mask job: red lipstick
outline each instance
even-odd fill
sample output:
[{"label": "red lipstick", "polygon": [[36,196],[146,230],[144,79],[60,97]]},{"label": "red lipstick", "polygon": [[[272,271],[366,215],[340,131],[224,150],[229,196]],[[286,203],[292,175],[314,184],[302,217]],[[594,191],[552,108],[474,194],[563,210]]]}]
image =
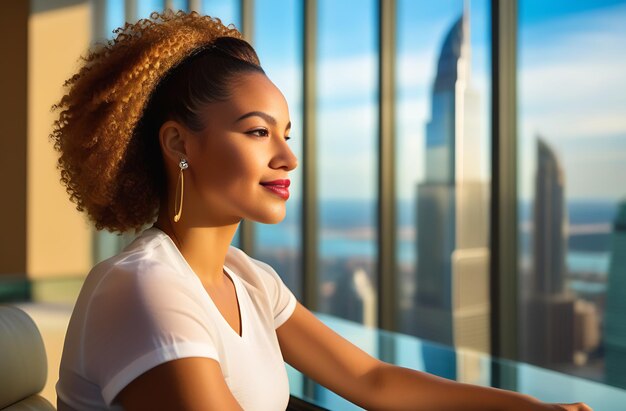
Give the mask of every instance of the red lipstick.
[{"label": "red lipstick", "polygon": [[277,180],[269,181],[259,183],[267,189],[282,198],[286,200],[289,198],[289,192],[288,188],[290,185],[290,179],[279,179]]}]

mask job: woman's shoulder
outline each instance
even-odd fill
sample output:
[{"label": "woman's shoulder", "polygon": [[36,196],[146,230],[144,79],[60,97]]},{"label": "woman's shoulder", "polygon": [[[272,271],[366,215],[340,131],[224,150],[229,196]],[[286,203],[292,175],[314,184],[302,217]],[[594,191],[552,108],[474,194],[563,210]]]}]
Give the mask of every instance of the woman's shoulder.
[{"label": "woman's shoulder", "polygon": [[181,277],[183,273],[168,253],[164,238],[157,231],[149,229],[143,232],[116,254],[97,263],[89,272],[86,281],[96,282],[101,285],[108,282],[113,282],[121,286],[125,284],[135,284],[146,280],[155,283]]}]

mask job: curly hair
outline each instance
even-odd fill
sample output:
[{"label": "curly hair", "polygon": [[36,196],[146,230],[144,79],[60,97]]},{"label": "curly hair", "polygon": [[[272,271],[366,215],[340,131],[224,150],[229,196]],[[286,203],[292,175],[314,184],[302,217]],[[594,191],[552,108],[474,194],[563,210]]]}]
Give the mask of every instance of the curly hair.
[{"label": "curly hair", "polygon": [[232,81],[237,74],[254,71],[263,73],[257,54],[232,25],[226,26],[217,18],[179,11],[166,10],[162,13],[153,12],[148,19],[142,19],[133,24],[128,23],[114,31],[118,36],[105,43],[97,43],[89,49],[79,72],[64,82],[67,92],[51,110],[61,110],[50,137],[59,156],[57,167],[61,172],[61,181],[78,211],[85,211],[98,230],[122,233],[133,229],[137,232],[157,217],[160,203],[167,196],[165,172],[158,136],[160,126],[170,118],[180,121],[192,130],[202,130],[203,123],[199,113],[206,103],[228,99]]}]

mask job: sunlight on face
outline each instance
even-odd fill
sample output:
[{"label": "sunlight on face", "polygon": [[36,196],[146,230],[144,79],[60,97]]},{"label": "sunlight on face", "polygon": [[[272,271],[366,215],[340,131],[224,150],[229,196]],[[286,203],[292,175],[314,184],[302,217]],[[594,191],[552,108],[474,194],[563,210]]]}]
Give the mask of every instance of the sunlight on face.
[{"label": "sunlight on face", "polygon": [[188,153],[190,163],[195,165],[190,176],[191,182],[198,191],[203,205],[212,217],[239,219],[244,218],[264,223],[278,223],[284,218],[286,209],[285,203],[288,197],[288,173],[297,166],[297,160],[287,142],[291,126],[288,108],[285,98],[275,85],[262,73],[249,73],[239,76],[234,83],[231,98],[225,102],[212,103],[206,106],[202,115],[206,126],[192,142]]}]

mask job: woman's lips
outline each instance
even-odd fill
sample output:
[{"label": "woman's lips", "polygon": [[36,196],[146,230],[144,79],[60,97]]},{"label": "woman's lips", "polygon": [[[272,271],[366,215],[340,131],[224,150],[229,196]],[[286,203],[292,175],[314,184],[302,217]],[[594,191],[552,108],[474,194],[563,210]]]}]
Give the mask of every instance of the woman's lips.
[{"label": "woman's lips", "polygon": [[259,183],[267,189],[277,195],[286,200],[289,198],[289,192],[288,188],[290,184],[290,180],[286,179],[282,179],[278,180],[271,181]]}]

